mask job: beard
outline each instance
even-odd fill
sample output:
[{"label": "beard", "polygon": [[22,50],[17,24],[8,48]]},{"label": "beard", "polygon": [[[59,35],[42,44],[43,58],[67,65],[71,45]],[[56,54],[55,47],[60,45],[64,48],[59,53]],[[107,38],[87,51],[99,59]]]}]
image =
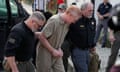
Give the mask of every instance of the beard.
[{"label": "beard", "polygon": [[86,17],[91,18],[92,18],[92,15]]},{"label": "beard", "polygon": [[38,30],[34,28],[32,28],[32,32],[37,32]]}]

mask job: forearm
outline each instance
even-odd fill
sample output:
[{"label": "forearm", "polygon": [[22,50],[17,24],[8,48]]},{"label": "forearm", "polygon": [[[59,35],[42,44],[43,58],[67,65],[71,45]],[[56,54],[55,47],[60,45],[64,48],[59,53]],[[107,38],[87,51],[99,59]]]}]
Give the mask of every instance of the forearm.
[{"label": "forearm", "polygon": [[97,15],[99,19],[103,19],[103,15],[102,15],[98,12],[97,11]]},{"label": "forearm", "polygon": [[111,14],[107,13],[102,16],[107,17]]},{"label": "forearm", "polygon": [[111,43],[112,45],[115,40],[116,40],[114,36],[114,31],[112,30],[111,29],[109,35],[109,39]]},{"label": "forearm", "polygon": [[114,32],[112,32],[114,31],[110,29],[109,35],[113,35]]},{"label": "forearm", "polygon": [[100,17],[102,15],[98,12],[97,11],[97,16]]},{"label": "forearm", "polygon": [[8,63],[12,71],[12,72],[16,71],[14,72],[18,72],[18,69],[15,61],[15,57],[13,56],[9,57],[6,57]]},{"label": "forearm", "polygon": [[44,35],[45,34],[41,33],[39,35],[39,39],[42,44],[50,53],[53,52],[54,49],[50,44],[47,39]]}]

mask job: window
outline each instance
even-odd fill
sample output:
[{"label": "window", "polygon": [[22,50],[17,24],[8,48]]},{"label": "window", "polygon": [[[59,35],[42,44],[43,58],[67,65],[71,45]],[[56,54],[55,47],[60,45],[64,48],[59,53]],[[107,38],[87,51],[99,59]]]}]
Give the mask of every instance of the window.
[{"label": "window", "polygon": [[18,15],[18,11],[17,6],[14,0],[10,0],[10,4],[12,15],[13,16],[17,16]]},{"label": "window", "polygon": [[7,15],[7,10],[5,0],[0,0],[0,18],[2,18],[2,17]]},{"label": "window", "polygon": [[[7,16],[7,11],[6,4],[6,0],[0,0],[0,18],[6,18]],[[8,0],[10,1],[10,5],[11,9],[12,17],[14,17],[18,15],[18,11],[17,6],[14,0]]]}]

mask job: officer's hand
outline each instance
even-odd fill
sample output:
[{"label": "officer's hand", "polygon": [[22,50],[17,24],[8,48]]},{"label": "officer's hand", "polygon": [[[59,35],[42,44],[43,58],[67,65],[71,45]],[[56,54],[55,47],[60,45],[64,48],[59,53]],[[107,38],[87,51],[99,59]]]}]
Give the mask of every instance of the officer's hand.
[{"label": "officer's hand", "polygon": [[112,45],[115,40],[116,40],[113,34],[111,34],[109,35],[109,39],[111,43]]},{"label": "officer's hand", "polygon": [[104,19],[104,18],[101,14],[99,17],[100,20]]}]

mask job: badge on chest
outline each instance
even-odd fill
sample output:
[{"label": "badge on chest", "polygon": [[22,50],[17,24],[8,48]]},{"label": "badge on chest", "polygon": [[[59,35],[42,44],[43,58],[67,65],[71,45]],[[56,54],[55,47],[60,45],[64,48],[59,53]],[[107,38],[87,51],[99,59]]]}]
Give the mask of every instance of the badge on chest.
[{"label": "badge on chest", "polygon": [[80,25],[80,28],[84,28],[86,26],[84,25]]}]

